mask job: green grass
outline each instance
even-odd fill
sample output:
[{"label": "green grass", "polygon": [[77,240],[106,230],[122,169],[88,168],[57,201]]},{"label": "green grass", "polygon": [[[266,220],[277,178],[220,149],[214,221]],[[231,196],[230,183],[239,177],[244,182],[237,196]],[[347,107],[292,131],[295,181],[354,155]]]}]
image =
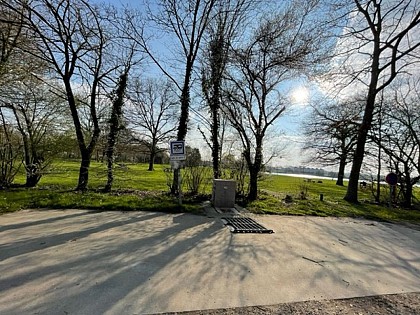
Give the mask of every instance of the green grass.
[{"label": "green grass", "polygon": [[[83,193],[74,191],[78,179],[79,161],[58,161],[49,168],[48,173],[43,176],[36,188],[16,188],[0,191],[0,213],[10,212],[30,208],[69,208],[111,210],[132,210],[174,212],[195,212],[200,211],[199,203],[185,198],[182,206],[178,206],[178,200],[167,194],[168,189],[166,176],[163,170],[168,165],[155,165],[155,171],[147,171],[148,165],[144,164],[127,164],[115,167],[113,191],[109,193],[102,192],[107,180],[105,164],[92,162],[89,174],[89,190]],[[19,174],[15,180],[15,184],[21,184],[25,182],[24,174]]]},{"label": "green grass", "polygon": [[[114,179],[113,188],[117,190],[120,189],[130,189],[152,191],[161,190],[167,190],[166,179],[163,169],[168,167],[168,165],[155,165],[155,171],[147,171],[149,165],[145,164],[125,164],[116,165],[114,172]],[[41,188],[48,188],[73,189],[77,186],[78,174],[80,165],[80,161],[57,161],[47,169],[47,173],[41,179],[38,186]],[[89,171],[89,189],[100,189],[104,187],[107,181],[107,175],[105,163],[92,162]],[[15,178],[15,183],[22,184],[25,182],[24,174],[20,174]]]},{"label": "green grass", "polygon": [[[26,188],[16,188],[0,191],[0,213],[15,211],[30,208],[67,208],[134,211],[143,210],[170,212],[200,212],[200,200],[185,198],[182,206],[178,206],[178,200],[168,195],[167,179],[163,170],[169,166],[156,164],[154,172],[147,171],[148,164],[125,164],[116,167],[114,173],[115,180],[112,193],[103,193],[102,190],[106,183],[106,168],[104,164],[96,162],[92,162],[89,175],[89,191],[82,193],[73,191],[77,184],[79,167],[79,161],[56,161],[42,178],[37,188],[30,189]],[[372,203],[373,196],[369,188],[360,191],[359,196],[360,204],[356,205],[348,203],[342,199],[346,191],[346,187],[337,186],[333,180],[311,181],[306,181],[302,178],[274,175],[264,175],[259,185],[261,190],[259,200],[244,204],[248,210],[258,213],[272,214],[361,217],[370,219],[392,221],[404,221],[420,223],[420,211],[397,208],[389,208],[385,204],[379,205]],[[23,184],[25,180],[23,173],[16,177],[15,184]],[[291,197],[291,202],[283,201],[287,195]],[[387,186],[382,192],[385,199],[387,195]],[[420,191],[416,188],[415,195],[420,199]],[[211,185],[207,185],[206,194],[210,192]],[[324,201],[320,201],[320,194],[323,194]],[[303,190],[305,198],[300,198]]]},{"label": "green grass", "polygon": [[[258,213],[278,214],[301,215],[331,216],[342,217],[358,217],[370,219],[390,221],[404,221],[420,223],[420,210],[409,210],[396,207],[387,207],[386,200],[381,204],[376,204],[372,202],[373,196],[370,188],[359,190],[359,197],[360,203],[356,205],[347,202],[343,200],[347,187],[337,186],[333,180],[317,180],[307,181],[303,178],[275,175],[269,175],[259,184],[262,191],[259,200],[253,202],[246,205],[251,211]],[[382,187],[382,195],[386,199],[387,194],[387,187]],[[292,202],[285,202],[286,195],[291,196]],[[305,199],[301,198],[301,191],[305,191]],[[418,198],[419,192],[417,188],[415,194]],[[320,200],[320,194],[323,194],[323,201]]]}]

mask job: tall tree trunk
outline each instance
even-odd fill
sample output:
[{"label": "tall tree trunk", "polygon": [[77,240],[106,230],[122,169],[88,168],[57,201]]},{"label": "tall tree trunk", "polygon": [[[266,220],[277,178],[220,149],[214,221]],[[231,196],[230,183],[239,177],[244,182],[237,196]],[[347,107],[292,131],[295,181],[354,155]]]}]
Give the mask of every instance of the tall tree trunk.
[{"label": "tall tree trunk", "polygon": [[181,107],[180,119],[179,123],[177,136],[177,140],[181,141],[185,139],[188,129],[189,110],[190,102],[190,81],[192,73],[193,67],[192,62],[187,62],[186,69],[185,79],[180,99]]},{"label": "tall tree trunk", "polygon": [[254,164],[254,166],[250,168],[250,172],[249,187],[249,192],[247,197],[248,201],[253,201],[257,199],[258,195],[258,177],[259,171],[257,171],[257,168]]},{"label": "tall tree trunk", "polygon": [[406,181],[406,185],[404,195],[404,201],[403,206],[406,208],[411,208],[412,204],[412,198],[413,190],[413,186],[410,178],[409,177]]},{"label": "tall tree trunk", "polygon": [[347,201],[353,203],[358,203],[358,190],[360,173],[363,162],[365,151],[365,147],[369,130],[370,130],[371,124],[373,117],[373,113],[374,109],[376,92],[372,89],[369,93],[366,105],[363,121],[358,131],[357,143],[352,165],[347,192],[344,198]]},{"label": "tall tree trunk", "polygon": [[210,44],[210,61],[211,73],[210,82],[211,92],[209,101],[211,117],[212,121],[211,130],[212,156],[213,172],[214,178],[217,179],[220,177],[220,168],[221,146],[219,141],[220,125],[221,90],[222,80],[222,76],[226,65],[227,53],[224,30],[222,25],[219,25],[217,36]]},{"label": "tall tree trunk", "polygon": [[374,42],[374,50],[372,56],[372,62],[369,87],[363,120],[358,130],[357,143],[351,170],[347,191],[344,200],[353,203],[358,203],[358,189],[360,173],[363,162],[365,151],[365,147],[369,130],[370,130],[374,111],[377,92],[377,88],[379,75],[380,42],[379,33],[376,32]]},{"label": "tall tree trunk", "polygon": [[[378,204],[380,202],[381,186],[380,182],[381,180],[381,164],[382,166],[381,159],[381,147],[379,144],[378,158],[378,162],[377,179],[377,184],[376,191],[375,200]],[[381,137],[380,140],[381,142]]]},{"label": "tall tree trunk", "polygon": [[79,171],[79,177],[78,184],[76,188],[77,191],[86,191],[87,189],[88,182],[89,176],[89,170],[91,159],[91,153],[88,149],[84,149],[81,153],[82,159]]},{"label": "tall tree trunk", "polygon": [[[253,201],[257,199],[258,195],[258,177],[262,167],[263,158],[262,149],[262,139],[257,138],[256,141],[257,146],[256,148],[254,162],[249,168],[250,173],[249,188],[249,193],[247,198],[249,201]],[[251,161],[250,151],[249,153],[248,151],[249,156],[246,161]]]},{"label": "tall tree trunk", "polygon": [[345,155],[342,155],[340,159],[339,168],[336,184],[336,185],[340,186],[344,186],[344,177],[346,162],[347,159]]},{"label": "tall tree trunk", "polygon": [[106,151],[107,167],[107,182],[104,189],[105,192],[110,192],[112,188],[114,178],[113,175],[114,156],[114,152],[116,136],[111,130],[109,136],[108,141],[108,147]]},{"label": "tall tree trunk", "polygon": [[[181,111],[179,124],[177,136],[177,141],[184,141],[188,130],[188,123],[190,100],[190,81],[192,73],[193,68],[193,64],[191,61],[187,61],[186,69],[185,78],[180,100],[181,104]],[[180,167],[174,170],[173,184],[171,193],[175,194],[179,193],[180,189],[179,185]]]},{"label": "tall tree trunk", "polygon": [[220,125],[219,116],[220,101],[219,88],[215,84],[214,89],[215,89],[214,94],[215,94],[212,99],[213,104],[211,110],[212,114],[212,131],[211,129],[212,154],[213,174],[215,179],[218,179],[220,176],[220,154],[219,131],[219,127]]},{"label": "tall tree trunk", "polygon": [[81,123],[78,115],[76,101],[71,87],[70,78],[64,78],[63,80],[65,84],[67,101],[68,101],[72,117],[74,123],[77,141],[81,158],[81,163],[79,171],[78,186],[77,184],[76,190],[83,191],[87,190],[88,179],[89,175],[88,175],[91,157],[91,153],[85,144],[85,141]]},{"label": "tall tree trunk", "polygon": [[153,135],[151,143],[149,158],[149,164],[148,171],[154,171],[154,166],[155,160],[158,150],[157,145],[158,147],[158,140],[156,136],[154,135]]},{"label": "tall tree trunk", "polygon": [[106,152],[107,162],[107,172],[108,176],[107,183],[105,187],[105,191],[107,192],[111,191],[114,178],[113,175],[114,153],[115,149],[115,144],[117,140],[118,134],[121,129],[121,123],[122,109],[124,102],[124,96],[127,85],[127,81],[128,77],[129,68],[128,66],[120,76],[115,94],[115,97],[113,101],[111,116],[110,121],[110,129],[108,137],[107,148]]}]

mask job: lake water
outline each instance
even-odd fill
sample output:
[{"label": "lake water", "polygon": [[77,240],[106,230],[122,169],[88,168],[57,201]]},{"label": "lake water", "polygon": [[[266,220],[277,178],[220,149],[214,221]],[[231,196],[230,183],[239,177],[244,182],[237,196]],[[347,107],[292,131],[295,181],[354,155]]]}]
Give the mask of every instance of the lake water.
[{"label": "lake water", "polygon": [[[332,177],[320,176],[308,174],[301,174],[283,173],[268,173],[266,174],[277,175],[288,176],[292,177],[296,177],[306,179],[320,179],[336,181],[338,179],[334,177]],[[345,177],[344,181],[348,181],[347,177],[346,179]]]}]

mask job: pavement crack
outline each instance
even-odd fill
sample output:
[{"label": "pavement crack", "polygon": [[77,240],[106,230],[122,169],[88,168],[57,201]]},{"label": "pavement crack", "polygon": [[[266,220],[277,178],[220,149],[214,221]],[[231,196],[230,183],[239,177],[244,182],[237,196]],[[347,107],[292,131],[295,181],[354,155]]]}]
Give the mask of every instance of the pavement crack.
[{"label": "pavement crack", "polygon": [[326,262],[322,260],[321,261],[317,261],[306,257],[304,256],[302,256],[302,258],[309,261],[319,265],[323,267],[325,266],[321,263]]},{"label": "pavement crack", "polygon": [[343,279],[341,280],[347,284],[348,287],[350,284],[351,283]]},{"label": "pavement crack", "polygon": [[348,244],[348,242],[344,240],[340,239],[337,240],[341,243],[343,244],[341,245]]}]

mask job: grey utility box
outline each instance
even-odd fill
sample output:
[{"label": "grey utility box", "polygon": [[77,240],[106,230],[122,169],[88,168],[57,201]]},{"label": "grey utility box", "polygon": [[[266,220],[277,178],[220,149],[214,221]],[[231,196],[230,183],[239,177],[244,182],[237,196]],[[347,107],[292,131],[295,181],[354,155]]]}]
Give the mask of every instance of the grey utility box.
[{"label": "grey utility box", "polygon": [[231,180],[213,179],[213,183],[212,202],[214,207],[223,208],[233,208],[235,203],[236,181]]}]

